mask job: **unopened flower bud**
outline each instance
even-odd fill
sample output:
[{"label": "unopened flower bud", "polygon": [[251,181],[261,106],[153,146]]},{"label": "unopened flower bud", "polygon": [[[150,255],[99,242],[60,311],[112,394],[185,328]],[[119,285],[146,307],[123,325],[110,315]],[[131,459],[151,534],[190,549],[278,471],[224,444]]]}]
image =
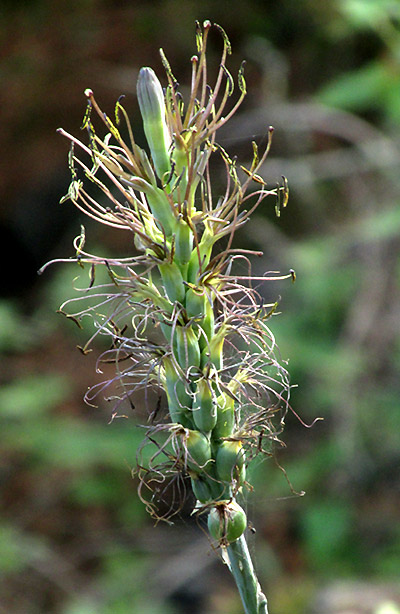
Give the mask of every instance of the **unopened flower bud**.
[{"label": "unopened flower bud", "polygon": [[161,85],[156,75],[152,69],[148,67],[143,67],[140,70],[137,82],[137,95],[144,126],[144,130],[151,154],[156,172],[160,179],[170,171],[169,148],[171,143],[171,139],[166,120],[166,113],[164,95]]}]

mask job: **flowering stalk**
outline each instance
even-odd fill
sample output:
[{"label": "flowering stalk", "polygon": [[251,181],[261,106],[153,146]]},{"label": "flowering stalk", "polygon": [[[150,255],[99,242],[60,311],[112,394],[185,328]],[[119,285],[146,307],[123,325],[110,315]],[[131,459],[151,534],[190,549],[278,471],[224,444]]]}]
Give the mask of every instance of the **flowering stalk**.
[{"label": "flowering stalk", "polygon": [[[276,206],[287,204],[287,183],[269,190],[258,173],[270,149],[272,131],[269,127],[266,151],[260,154],[254,142],[252,165],[239,168],[216,140],[216,133],[238,109],[247,92],[241,65],[238,77],[239,95],[224,114],[225,105],[234,92],[234,81],[225,64],[232,49],[223,28],[215,26],[223,37],[221,64],[212,90],[207,83],[206,45],[211,25],[207,20],[202,28],[197,24],[197,55],[192,57],[191,93],[185,102],[162,50],[161,55],[167,78],[165,93],[152,68],[142,68],[138,77],[137,92],[149,153],[137,146],[121,98],[116,104],[114,121],[101,111],[90,89],[85,92],[88,104],[82,127],[88,133],[88,145],[60,129],[71,142],[69,162],[73,178],[66,198],[99,223],[132,232],[137,254],[127,258],[102,258],[86,252],[84,230],[75,241],[76,259],[80,266],[89,265],[91,274],[90,293],[66,303],[80,306],[69,315],[79,321],[85,314],[95,318],[96,331],[90,341],[98,335],[108,335],[113,343],[99,358],[98,371],[104,362],[115,362],[116,376],[91,388],[85,398],[92,403],[97,394],[112,390],[116,416],[122,403],[143,389],[146,397],[150,387],[166,392],[168,415],[158,419],[157,411],[151,412],[145,440],[138,453],[139,494],[151,514],[160,520],[156,502],[169,487],[182,493],[189,482],[196,498],[195,513],[208,515],[209,534],[235,578],[247,614],[266,614],[268,605],[256,578],[244,536],[248,518],[242,506],[246,491],[252,488],[246,478],[246,469],[256,454],[271,454],[271,442],[278,441],[288,406],[289,392],[288,374],[275,357],[275,340],[267,324],[277,305],[266,305],[251,284],[293,277],[293,272],[283,276],[275,272],[252,278],[248,256],[261,253],[233,248],[233,235],[267,196],[273,196]],[[215,199],[209,161],[219,155],[226,170],[226,187],[223,195]],[[95,286],[96,267],[106,266],[111,282]],[[96,113],[108,131],[102,139],[93,126]],[[122,118],[128,141],[120,136]],[[178,509],[173,509],[161,518],[168,520]],[[92,196],[96,187],[102,195],[102,200]],[[83,179],[89,179],[94,189],[87,189]]]}]

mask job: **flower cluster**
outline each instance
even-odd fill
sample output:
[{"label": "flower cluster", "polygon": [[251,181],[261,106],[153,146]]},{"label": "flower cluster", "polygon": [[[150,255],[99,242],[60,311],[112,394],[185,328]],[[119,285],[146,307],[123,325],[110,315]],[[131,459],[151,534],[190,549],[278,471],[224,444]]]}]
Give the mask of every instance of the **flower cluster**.
[{"label": "flower cluster", "polygon": [[[165,391],[169,415],[158,420],[155,410],[151,413],[145,441],[138,454],[139,493],[151,513],[157,517],[156,497],[162,497],[163,484],[190,482],[200,511],[209,511],[210,534],[224,547],[238,539],[246,527],[245,513],[235,499],[244,487],[251,487],[246,480],[246,466],[257,453],[270,453],[270,442],[279,439],[288,405],[290,387],[287,371],[277,359],[274,338],[267,324],[277,305],[265,305],[257,287],[269,280],[294,278],[294,272],[282,276],[273,271],[260,277],[252,277],[249,257],[260,253],[234,247],[233,236],[266,197],[271,196],[273,204],[286,205],[288,196],[287,182],[269,189],[259,173],[271,146],[272,128],[267,128],[268,140],[265,151],[260,153],[254,142],[251,166],[239,168],[216,139],[217,132],[234,114],[247,94],[242,64],[238,76],[238,97],[233,103],[234,81],[225,64],[232,49],[223,28],[216,26],[223,38],[223,52],[213,89],[207,83],[206,47],[211,24],[207,22],[197,28],[197,55],[193,55],[190,93],[185,101],[163,51],[161,57],[167,80],[165,91],[151,68],[141,68],[138,78],[137,95],[149,152],[137,145],[121,98],[117,101],[114,120],[102,112],[91,90],[85,92],[88,104],[82,127],[88,134],[87,145],[63,130],[58,131],[71,141],[69,164],[73,178],[67,196],[81,211],[102,224],[132,232],[134,243],[134,256],[126,258],[102,258],[86,252],[84,230],[75,241],[77,262],[91,269],[90,293],[61,306],[65,311],[78,299],[78,307],[68,314],[79,322],[88,312],[95,318],[97,328],[83,352],[98,334],[110,337],[112,346],[99,356],[99,371],[104,363],[115,362],[114,376],[90,389],[86,398],[91,403],[97,394],[112,390],[116,412],[139,391],[152,388]],[[212,158],[220,157],[226,172],[226,186],[218,197],[213,193]],[[111,281],[96,286],[95,271],[98,266],[106,267]],[[94,127],[96,114],[108,132],[101,138]],[[90,306],[84,303],[90,295]]]}]

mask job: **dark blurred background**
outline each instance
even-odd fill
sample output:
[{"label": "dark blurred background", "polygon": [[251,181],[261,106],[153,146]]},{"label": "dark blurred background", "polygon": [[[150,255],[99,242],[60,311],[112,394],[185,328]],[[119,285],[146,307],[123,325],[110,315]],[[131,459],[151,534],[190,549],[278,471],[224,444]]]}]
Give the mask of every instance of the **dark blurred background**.
[{"label": "dark blurred background", "polygon": [[[290,0],[117,2],[102,0],[1,0],[0,5],[0,223],[1,227],[0,376],[1,457],[0,574],[0,614],[240,614],[242,610],[232,580],[192,517],[184,511],[174,526],[154,525],[139,500],[131,474],[145,416],[127,409],[128,419],[109,422],[111,408],[104,402],[94,409],[81,401],[88,386],[100,380],[95,371],[95,352],[84,357],[76,348],[88,336],[55,312],[64,299],[70,297],[78,266],[53,264],[40,278],[36,271],[49,259],[73,256],[72,240],[84,222],[90,247],[96,251],[129,253],[131,238],[90,224],[70,203],[57,204],[68,188],[67,142],[55,133],[59,126],[78,136],[85,107],[84,89],[90,86],[109,115],[121,93],[140,139],[141,129],[135,93],[136,74],[141,65],[151,65],[164,83],[158,49],[162,45],[181,84],[189,81],[191,55],[195,52],[194,21],[208,18],[225,27],[234,48],[229,67],[234,74],[245,57],[249,94],[241,110],[220,137],[221,144],[243,164],[250,160],[252,139],[265,144],[268,125],[275,126],[273,149],[262,174],[274,185],[285,174],[291,188],[289,205],[277,220],[273,202],[264,205],[237,238],[237,243],[265,251],[255,271],[296,269],[297,283],[277,282],[266,287],[266,299],[280,299],[280,315],[270,322],[283,358],[290,362],[293,407],[306,423],[322,417],[310,430],[289,413],[284,440],[286,447],[277,451],[277,460],[286,470],[292,489],[273,460],[252,468],[255,491],[249,498],[248,514],[257,533],[248,536],[262,585],[269,596],[271,614],[398,614],[400,610],[400,477],[399,279],[400,207],[400,3],[396,0]],[[217,32],[210,36],[209,63],[216,68],[221,47]]]}]

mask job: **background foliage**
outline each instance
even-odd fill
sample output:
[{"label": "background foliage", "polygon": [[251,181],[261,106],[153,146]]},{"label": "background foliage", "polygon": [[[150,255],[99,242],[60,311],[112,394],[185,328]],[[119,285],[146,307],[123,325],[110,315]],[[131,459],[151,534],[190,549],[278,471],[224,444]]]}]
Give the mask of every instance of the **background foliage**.
[{"label": "background foliage", "polygon": [[95,358],[75,350],[89,335],[54,313],[63,299],[71,295],[73,278],[81,272],[72,265],[56,266],[39,278],[35,272],[48,259],[73,255],[71,241],[84,221],[92,248],[129,253],[131,239],[90,225],[69,204],[57,205],[68,185],[67,146],[54,132],[59,125],[77,134],[85,106],[82,90],[91,86],[103,107],[112,110],[116,97],[125,92],[136,130],[140,131],[135,90],[137,70],[149,64],[163,77],[157,50],[162,45],[181,82],[189,78],[195,19],[210,19],[224,26],[233,43],[232,71],[246,58],[249,95],[241,113],[221,137],[222,145],[245,162],[251,157],[250,138],[263,141],[269,124],[275,127],[274,145],[264,173],[275,184],[282,174],[288,177],[291,190],[290,206],[276,220],[272,202],[241,231],[240,242],[264,251],[265,256],[254,265],[261,271],[296,269],[297,284],[279,283],[266,288],[266,300],[280,298],[280,315],[271,321],[283,358],[288,359],[293,384],[293,407],[305,422],[322,417],[310,430],[289,414],[284,447],[276,454],[292,485],[272,460],[253,468],[255,491],[249,502],[249,515],[257,532],[253,538],[258,570],[274,614],[348,612],[399,612],[398,570],[400,565],[399,484],[400,439],[399,384],[400,102],[400,3],[396,0],[299,0],[183,3],[173,0],[122,3],[103,0],[71,2],[45,0],[12,2],[1,3],[1,165],[0,169],[2,293],[0,304],[0,391],[2,508],[0,518],[0,614],[121,614],[240,613],[240,606],[229,577],[190,514],[190,501],[177,526],[153,526],[137,496],[131,472],[146,415],[127,409],[127,419],[109,423],[110,408],[105,401],[98,409],[85,406],[81,399],[89,384],[96,382]]}]

